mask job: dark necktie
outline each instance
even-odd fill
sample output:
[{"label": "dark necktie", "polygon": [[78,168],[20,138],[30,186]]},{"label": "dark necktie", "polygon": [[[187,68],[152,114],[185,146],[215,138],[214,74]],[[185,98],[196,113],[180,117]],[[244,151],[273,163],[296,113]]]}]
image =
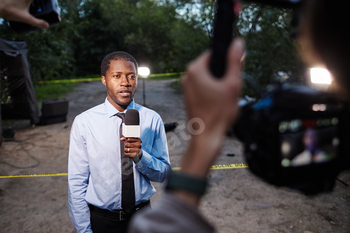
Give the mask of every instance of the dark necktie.
[{"label": "dark necktie", "polygon": [[[135,192],[134,185],[133,166],[133,162],[129,157],[125,156],[124,149],[124,141],[120,141],[121,158],[122,180],[122,207],[125,212],[130,213],[130,211],[134,208],[135,204]],[[125,113],[117,113],[116,115],[122,119],[122,123],[123,123],[125,119]],[[120,126],[120,137],[122,137],[122,124]]]}]

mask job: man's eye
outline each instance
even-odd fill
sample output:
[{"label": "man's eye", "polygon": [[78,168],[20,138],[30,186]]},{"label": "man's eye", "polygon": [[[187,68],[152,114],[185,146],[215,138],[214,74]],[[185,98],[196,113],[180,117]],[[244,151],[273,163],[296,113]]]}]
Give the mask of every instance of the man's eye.
[{"label": "man's eye", "polygon": [[134,75],[130,75],[129,78],[134,79],[137,77]]},{"label": "man's eye", "polygon": [[113,75],[113,77],[118,78],[121,76],[119,75]]}]

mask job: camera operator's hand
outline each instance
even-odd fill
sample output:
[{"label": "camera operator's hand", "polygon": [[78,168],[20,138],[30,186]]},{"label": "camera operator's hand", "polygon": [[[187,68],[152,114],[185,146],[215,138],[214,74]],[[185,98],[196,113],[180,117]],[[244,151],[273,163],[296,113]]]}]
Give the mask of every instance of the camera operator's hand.
[{"label": "camera operator's hand", "polygon": [[41,19],[36,18],[29,13],[29,7],[33,0],[0,0],[0,17],[2,17],[8,20],[22,22],[32,25],[39,28],[48,28],[49,24],[45,21]]},{"label": "camera operator's hand", "polygon": [[[192,121],[204,123],[196,125],[196,123],[192,125],[197,132],[204,131],[197,135],[192,135],[188,148],[182,160],[181,167],[182,172],[198,177],[206,177],[221,148],[222,143],[228,127],[236,120],[238,113],[238,100],[240,95],[241,83],[240,73],[242,64],[241,60],[244,52],[244,42],[240,39],[235,39],[231,45],[228,52],[227,69],[223,78],[219,80],[214,77],[209,70],[210,52],[208,51],[203,54],[189,65],[185,74],[182,79],[182,84],[185,97],[185,103],[188,116],[188,120],[197,119]],[[193,204],[198,204],[200,198],[178,190],[177,194],[186,198],[185,199]],[[200,129],[195,127],[205,127]]]}]

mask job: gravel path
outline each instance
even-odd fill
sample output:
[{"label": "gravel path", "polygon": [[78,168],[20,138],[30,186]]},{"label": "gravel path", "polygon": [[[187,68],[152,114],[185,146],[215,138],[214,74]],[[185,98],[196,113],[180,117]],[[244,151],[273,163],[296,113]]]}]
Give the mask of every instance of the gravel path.
[{"label": "gravel path", "polygon": [[[301,232],[305,233],[328,232],[342,233],[350,232],[350,189],[338,181],[334,192],[310,198],[284,188],[276,188],[262,182],[250,173],[248,169],[240,168],[238,169],[223,169],[213,170],[210,175],[210,187],[201,204],[201,209],[206,217],[217,227],[219,232],[246,232],[250,233],[263,232]],[[23,126],[15,128],[15,141],[4,142],[0,150],[0,175],[50,174],[67,172],[68,139],[71,125],[75,116],[85,110],[103,102],[106,96],[105,87],[99,82],[86,82],[78,85],[73,92],[65,98],[69,100],[69,112],[67,122],[32,128],[28,123]],[[47,232],[58,233],[75,231],[69,218],[67,200],[67,176],[57,176],[6,178],[0,179],[0,233]],[[171,162],[173,167],[179,166],[180,160],[189,139],[186,129],[186,119],[181,92],[173,89],[169,86],[172,81],[146,81],[146,106],[158,112],[162,117],[165,123],[175,122],[179,124],[176,130],[167,133]],[[242,144],[232,138],[227,138],[224,143],[221,154],[215,164],[243,163]],[[139,81],[139,89],[135,97],[137,103],[143,103],[142,90],[143,81]],[[157,192],[151,200],[154,204],[162,193],[162,184],[155,184]],[[350,185],[350,172],[345,172],[338,177]],[[226,156],[231,153],[235,156]]]}]

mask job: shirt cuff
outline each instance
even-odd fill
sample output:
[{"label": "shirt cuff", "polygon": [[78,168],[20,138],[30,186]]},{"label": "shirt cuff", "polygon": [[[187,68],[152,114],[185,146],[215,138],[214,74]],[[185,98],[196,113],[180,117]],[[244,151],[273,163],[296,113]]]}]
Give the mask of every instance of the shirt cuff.
[{"label": "shirt cuff", "polygon": [[146,151],[142,150],[142,156],[140,160],[136,165],[139,171],[142,173],[146,172],[147,169],[152,159],[150,153],[149,155]]}]

